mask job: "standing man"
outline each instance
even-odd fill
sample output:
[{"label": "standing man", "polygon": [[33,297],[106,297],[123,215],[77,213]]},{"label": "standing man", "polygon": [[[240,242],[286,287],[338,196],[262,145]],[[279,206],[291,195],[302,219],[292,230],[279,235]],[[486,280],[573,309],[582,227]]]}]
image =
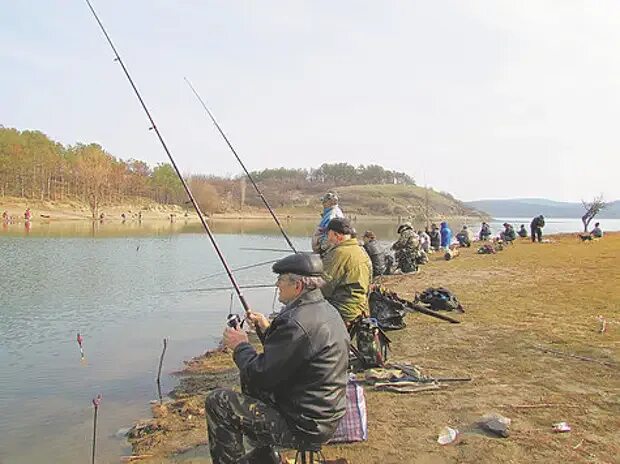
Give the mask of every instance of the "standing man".
[{"label": "standing man", "polygon": [[368,296],[373,273],[371,259],[353,236],[355,231],[347,218],[335,218],[330,221],[327,227],[327,237],[331,248],[323,255],[323,262],[326,285],[321,289],[325,299],[337,309],[346,325],[350,326],[352,322],[361,317],[369,314],[368,305]]},{"label": "standing man", "polygon": [[[271,323],[262,314],[250,312],[247,318],[260,330],[263,352],[259,354],[248,341],[247,333],[239,329],[227,328],[224,333],[224,345],[233,351],[233,358],[239,369],[243,394],[227,389],[216,389],[208,394],[205,403],[210,452],[213,464],[245,463],[250,464],[279,464],[280,460],[272,446],[295,448],[303,444],[322,444],[331,437],[345,412],[345,394],[350,340],[344,324],[335,308],[324,299],[319,288],[325,283],[321,277],[323,270],[322,262],[317,255],[299,253],[287,257],[275,263],[272,269],[279,276],[276,283],[279,291],[279,300],[286,305]],[[249,453],[245,446],[246,439],[253,448]]]},{"label": "standing man", "polygon": [[545,225],[544,215],[540,215],[532,219],[531,226],[531,238],[532,242],[536,242],[537,239],[540,244],[542,238],[542,229]]},{"label": "standing man", "polygon": [[327,239],[327,227],[330,221],[335,218],[344,218],[344,215],[338,204],[339,199],[336,193],[332,192],[328,192],[320,199],[323,206],[323,211],[321,220],[316,229],[313,235],[311,244],[313,252],[323,255],[330,247],[330,245]]}]

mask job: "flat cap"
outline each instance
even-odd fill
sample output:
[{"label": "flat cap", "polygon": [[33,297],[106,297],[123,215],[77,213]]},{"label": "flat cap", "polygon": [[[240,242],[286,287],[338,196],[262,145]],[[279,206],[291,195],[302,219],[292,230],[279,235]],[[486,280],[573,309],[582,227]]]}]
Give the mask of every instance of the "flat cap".
[{"label": "flat cap", "polygon": [[283,274],[290,273],[305,276],[321,276],[323,272],[323,264],[319,255],[310,253],[297,253],[288,256],[276,262],[272,267],[273,272],[277,274]]},{"label": "flat cap", "polygon": [[334,218],[328,223],[327,228],[328,231],[331,230],[335,232],[347,235],[354,235],[356,232],[354,228],[351,225],[350,221],[346,218]]}]

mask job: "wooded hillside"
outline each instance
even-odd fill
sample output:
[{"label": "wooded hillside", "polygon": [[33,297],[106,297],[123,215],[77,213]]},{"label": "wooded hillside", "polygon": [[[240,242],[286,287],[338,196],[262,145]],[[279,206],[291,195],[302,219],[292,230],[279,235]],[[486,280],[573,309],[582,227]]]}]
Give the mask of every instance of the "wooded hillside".
[{"label": "wooded hillside", "polygon": [[[56,201],[77,200],[88,204],[94,218],[101,207],[130,202],[133,198],[145,198],[164,204],[186,205],[187,198],[171,165],[163,163],[153,167],[142,161],[133,159],[124,160],[112,155],[99,145],[78,143],[66,146],[54,141],[40,131],[20,130],[0,126],[0,198],[7,196],[40,201]],[[285,213],[315,212],[320,208],[319,197],[328,190],[336,190],[342,197],[343,205],[348,213],[383,215],[419,216],[428,212],[437,215],[471,215],[477,213],[448,195],[416,187],[414,179],[406,173],[388,170],[378,165],[354,166],[347,163],[335,163],[308,169],[267,169],[251,173],[272,205]],[[228,178],[204,175],[190,175],[187,180],[203,211],[210,214],[264,209],[262,202],[243,174]]]}]

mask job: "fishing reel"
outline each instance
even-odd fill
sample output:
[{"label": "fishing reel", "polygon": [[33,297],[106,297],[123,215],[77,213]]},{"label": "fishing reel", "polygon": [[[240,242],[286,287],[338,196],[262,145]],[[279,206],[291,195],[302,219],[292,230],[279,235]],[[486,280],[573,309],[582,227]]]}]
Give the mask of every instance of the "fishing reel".
[{"label": "fishing reel", "polygon": [[237,314],[232,314],[232,313],[227,316],[227,325],[232,328],[236,329],[242,327],[245,320],[246,319],[241,319],[241,317]]}]

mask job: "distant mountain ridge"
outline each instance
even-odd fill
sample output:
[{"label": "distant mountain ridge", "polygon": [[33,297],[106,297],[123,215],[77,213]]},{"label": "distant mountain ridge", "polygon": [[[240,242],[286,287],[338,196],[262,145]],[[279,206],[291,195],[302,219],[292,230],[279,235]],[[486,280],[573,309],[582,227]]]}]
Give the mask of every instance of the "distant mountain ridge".
[{"label": "distant mountain ridge", "polygon": [[[481,200],[464,202],[465,205],[480,211],[486,212],[493,217],[533,217],[540,214],[550,217],[563,218],[580,218],[585,212],[581,203],[563,202],[537,198],[524,198],[522,199],[488,200]],[[620,199],[612,202],[608,202],[607,207],[596,217],[603,219],[615,219],[620,218]]]}]

